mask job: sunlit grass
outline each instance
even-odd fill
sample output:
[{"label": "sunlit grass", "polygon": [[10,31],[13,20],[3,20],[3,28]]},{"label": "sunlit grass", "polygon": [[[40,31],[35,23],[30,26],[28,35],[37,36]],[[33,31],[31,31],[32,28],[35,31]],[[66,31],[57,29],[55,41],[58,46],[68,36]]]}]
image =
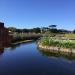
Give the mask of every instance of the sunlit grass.
[{"label": "sunlit grass", "polygon": [[57,39],[53,39],[49,37],[46,37],[42,39],[41,38],[40,43],[43,45],[54,46],[67,48],[75,48],[75,40],[67,40]]},{"label": "sunlit grass", "polygon": [[69,34],[64,34],[64,37],[73,38],[75,38],[75,34],[71,33],[67,33]]}]

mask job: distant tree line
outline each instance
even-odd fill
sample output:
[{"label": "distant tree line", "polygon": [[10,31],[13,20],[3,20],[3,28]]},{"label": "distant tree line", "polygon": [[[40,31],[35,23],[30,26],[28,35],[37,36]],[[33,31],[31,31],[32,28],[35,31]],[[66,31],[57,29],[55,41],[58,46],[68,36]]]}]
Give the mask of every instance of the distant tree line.
[{"label": "distant tree line", "polygon": [[43,27],[42,30],[44,32],[48,31],[52,33],[68,33],[72,32],[64,29],[57,29],[57,25],[49,25],[49,27]]},{"label": "distant tree line", "polygon": [[41,33],[41,29],[39,27],[31,29],[18,29],[13,27],[9,27],[8,30],[12,32],[25,33],[30,33],[28,32],[35,33]]},{"label": "distant tree line", "polygon": [[48,27],[44,27],[40,28],[39,27],[30,29],[25,29],[27,28],[22,29],[18,29],[14,27],[9,27],[8,30],[12,32],[25,33],[43,33],[47,32],[56,33],[72,33],[70,32],[75,33],[75,30],[71,31],[63,29],[57,29],[57,25],[49,25]]}]

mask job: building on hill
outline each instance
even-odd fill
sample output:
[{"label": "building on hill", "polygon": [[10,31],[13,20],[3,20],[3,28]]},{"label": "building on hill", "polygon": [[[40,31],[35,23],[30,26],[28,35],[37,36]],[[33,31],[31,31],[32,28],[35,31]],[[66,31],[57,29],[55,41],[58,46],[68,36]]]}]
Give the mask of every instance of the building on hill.
[{"label": "building on hill", "polygon": [[1,23],[0,21],[0,50],[1,48],[4,49],[2,48],[9,46],[7,45],[11,44],[11,36],[9,36],[9,32],[7,28],[4,27],[4,23]]}]

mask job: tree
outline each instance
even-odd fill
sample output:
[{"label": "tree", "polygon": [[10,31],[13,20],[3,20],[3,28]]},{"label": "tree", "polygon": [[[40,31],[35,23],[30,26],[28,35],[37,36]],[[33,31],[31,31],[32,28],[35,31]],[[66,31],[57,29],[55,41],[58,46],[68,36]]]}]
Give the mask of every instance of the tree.
[{"label": "tree", "polygon": [[14,27],[9,27],[8,30],[12,32],[16,32],[16,28]]},{"label": "tree", "polygon": [[73,33],[75,33],[75,30],[73,30]]},{"label": "tree", "polygon": [[28,33],[29,31],[29,29],[23,29],[22,32],[24,33]]},{"label": "tree", "polygon": [[22,29],[16,29],[16,32],[21,33],[23,32]]},{"label": "tree", "polygon": [[49,31],[53,33],[58,33],[58,31],[56,27],[58,26],[56,25],[49,25]]},{"label": "tree", "polygon": [[35,33],[41,33],[41,29],[37,27],[37,28],[30,29],[29,31]]},{"label": "tree", "polygon": [[35,28],[33,29],[35,33],[40,33],[41,31],[41,29],[37,27],[38,28]]},{"label": "tree", "polygon": [[57,25],[49,25],[49,29],[56,29]]}]

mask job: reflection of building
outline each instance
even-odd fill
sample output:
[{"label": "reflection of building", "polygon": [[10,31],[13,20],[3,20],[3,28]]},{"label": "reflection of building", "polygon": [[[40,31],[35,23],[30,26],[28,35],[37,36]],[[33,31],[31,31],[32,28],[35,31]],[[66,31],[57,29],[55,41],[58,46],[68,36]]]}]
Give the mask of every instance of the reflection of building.
[{"label": "reflection of building", "polygon": [[1,56],[4,52],[4,48],[0,49],[0,54]]},{"label": "reflection of building", "polygon": [[0,48],[3,48],[8,46],[11,42],[11,37],[9,35],[8,29],[4,27],[4,23],[1,23],[0,21]]}]

